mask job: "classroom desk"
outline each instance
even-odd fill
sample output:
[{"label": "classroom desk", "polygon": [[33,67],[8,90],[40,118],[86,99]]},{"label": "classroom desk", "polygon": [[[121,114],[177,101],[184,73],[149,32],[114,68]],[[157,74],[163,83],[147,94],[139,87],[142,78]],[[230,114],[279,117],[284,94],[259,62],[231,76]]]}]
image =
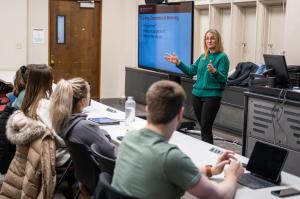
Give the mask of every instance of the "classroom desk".
[{"label": "classroom desk", "polygon": [[[221,148],[201,141],[197,139],[175,131],[170,141],[169,142],[176,145],[185,153],[192,159],[195,164],[201,166],[207,164],[213,164],[217,159],[218,155],[214,153],[209,151],[212,147],[216,148],[220,150],[225,150]],[[253,190],[247,187],[242,186],[238,185],[236,194],[235,199],[258,199],[262,198],[267,199],[279,199],[275,196],[271,195],[270,191],[285,188],[290,186],[300,189],[300,178],[296,176],[289,174],[285,172],[282,172],[282,181],[281,186],[278,186],[262,189]],[[89,116],[90,117],[95,117],[104,116],[119,120],[124,121],[125,116],[124,112],[119,111],[113,108],[107,106],[96,101],[92,100],[91,105],[85,109]],[[140,118],[136,117],[135,122],[129,126],[125,126],[123,121],[120,125],[102,126],[100,127],[104,129],[111,135],[113,141],[116,145],[120,145],[120,141],[116,138],[119,136],[123,136],[131,130],[142,128],[146,126],[146,121]],[[0,71],[0,80],[5,81],[3,82],[13,83],[15,71]],[[223,178],[223,174],[214,177],[211,179],[219,183]],[[245,157],[238,155],[235,156],[242,162],[247,163],[248,159]],[[288,199],[300,199],[300,195],[288,197]],[[115,113],[106,110],[108,108],[115,110]],[[195,198],[191,196],[187,196],[187,198]]]},{"label": "classroom desk", "polygon": [[[217,159],[218,155],[214,153],[209,151],[213,147],[218,149],[223,150],[222,148],[215,146],[209,144],[202,141],[178,132],[174,132],[173,136],[169,142],[176,145],[185,153],[192,159],[195,164],[200,166],[208,164],[213,164]],[[282,171],[282,181],[281,186],[255,190],[239,185],[238,186],[235,198],[238,199],[258,199],[262,198],[267,199],[279,199],[275,196],[271,195],[270,191],[280,189],[291,186],[300,189],[300,178]],[[126,115],[122,112],[95,101],[92,99],[91,105],[85,109],[89,116],[90,117],[104,117],[104,116],[123,121]],[[129,126],[125,126],[123,122],[119,125],[103,126],[99,127],[106,130],[111,136],[113,141],[116,145],[120,145],[120,141],[116,138],[119,136],[123,136],[131,130],[142,128],[146,126],[146,121],[140,118],[136,118],[135,122]],[[10,83],[12,83],[15,75],[15,71],[0,71],[0,80]],[[211,179],[219,183],[223,178],[223,174],[214,177]],[[248,159],[245,157],[238,155],[235,156],[242,162],[247,163]],[[300,196],[292,196],[287,199],[300,199]],[[107,111],[107,107],[116,111],[115,113]],[[192,198],[189,195],[188,198]]]},{"label": "classroom desk", "polygon": [[[194,138],[178,132],[175,132],[169,142],[176,145],[185,153],[192,159],[195,164],[201,166],[201,165],[212,164],[216,162],[218,155],[210,151],[209,150],[213,147],[221,150],[225,149],[206,143]],[[282,181],[281,186],[276,186],[274,187],[255,190],[239,185],[238,186],[235,198],[238,199],[251,199],[255,198],[259,199],[263,197],[265,199],[275,199],[278,197],[271,195],[270,191],[280,189],[290,186],[296,188],[300,188],[300,178],[282,171]],[[124,112],[122,112],[92,100],[91,105],[84,110],[88,113],[89,117],[107,117],[123,121],[124,117]],[[125,126],[123,122],[118,125],[103,126],[99,127],[106,130],[111,136],[113,141],[116,145],[120,145],[120,141],[116,138],[119,136],[123,136],[131,130],[142,128],[146,126],[146,121],[140,118],[136,118],[135,122],[129,126]],[[245,157],[238,155],[235,156],[243,163],[247,163],[248,159]],[[211,179],[219,183],[223,178],[223,174],[214,177]],[[288,197],[288,199],[299,199],[300,197],[300,196],[294,196]],[[115,110],[115,113],[106,110],[108,108]]]}]

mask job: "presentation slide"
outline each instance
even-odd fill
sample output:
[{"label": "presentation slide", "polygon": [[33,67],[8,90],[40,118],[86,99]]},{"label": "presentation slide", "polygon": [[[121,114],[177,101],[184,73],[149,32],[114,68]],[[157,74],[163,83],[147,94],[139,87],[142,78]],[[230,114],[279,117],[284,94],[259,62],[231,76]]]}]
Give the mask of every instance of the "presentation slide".
[{"label": "presentation slide", "polygon": [[139,67],[164,71],[174,73],[183,74],[175,65],[168,62],[164,59],[165,55],[174,53],[178,56],[180,60],[187,64],[191,64],[192,58],[192,9],[177,9],[180,8],[177,3],[176,6],[172,5],[164,5],[163,9],[153,9],[152,11],[153,6],[148,6],[140,7],[139,22],[139,39],[138,43],[139,49]]}]

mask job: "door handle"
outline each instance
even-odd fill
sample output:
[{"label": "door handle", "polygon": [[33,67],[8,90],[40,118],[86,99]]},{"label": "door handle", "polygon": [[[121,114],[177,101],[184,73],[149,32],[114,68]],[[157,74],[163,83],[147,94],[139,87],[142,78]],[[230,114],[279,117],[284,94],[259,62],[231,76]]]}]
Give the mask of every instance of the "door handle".
[{"label": "door handle", "polygon": [[51,55],[50,58],[50,65],[53,66],[55,64],[54,55]]}]

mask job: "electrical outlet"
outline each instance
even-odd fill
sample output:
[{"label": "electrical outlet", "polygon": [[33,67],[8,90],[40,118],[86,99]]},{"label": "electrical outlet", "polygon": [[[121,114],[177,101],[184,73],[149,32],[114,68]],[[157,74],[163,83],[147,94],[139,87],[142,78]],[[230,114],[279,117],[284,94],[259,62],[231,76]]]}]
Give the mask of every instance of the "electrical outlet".
[{"label": "electrical outlet", "polygon": [[17,42],[16,45],[16,49],[22,49],[23,47],[21,42]]}]

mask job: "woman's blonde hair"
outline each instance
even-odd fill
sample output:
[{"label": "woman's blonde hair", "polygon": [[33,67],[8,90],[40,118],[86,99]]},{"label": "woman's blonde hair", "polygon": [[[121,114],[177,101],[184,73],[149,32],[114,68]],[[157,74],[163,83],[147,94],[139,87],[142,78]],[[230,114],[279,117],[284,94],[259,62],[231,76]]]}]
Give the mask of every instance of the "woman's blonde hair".
[{"label": "woman's blonde hair", "polygon": [[209,53],[210,53],[208,48],[206,44],[206,35],[209,33],[213,34],[216,40],[216,44],[215,51],[216,53],[221,52],[225,51],[224,50],[221,36],[219,32],[215,29],[210,29],[205,33],[204,37],[203,42],[205,54],[205,57],[207,57]]},{"label": "woman's blonde hair", "polygon": [[73,113],[78,102],[83,98],[87,98],[89,90],[88,87],[88,82],[81,78],[73,78],[69,80],[67,80],[61,79],[58,83],[51,97],[50,108],[50,117],[52,121],[52,126],[56,132],[57,132],[65,126],[68,119],[72,114]]},{"label": "woman's blonde hair", "polygon": [[37,116],[37,109],[39,105],[40,100],[46,98],[47,98],[51,95],[52,91],[52,84],[53,80],[52,69],[51,67],[44,64],[32,64],[27,66],[27,68],[30,68],[29,71],[28,77],[25,89],[25,94],[24,99],[21,106],[21,109],[24,113],[27,116],[34,119],[38,119]]}]

